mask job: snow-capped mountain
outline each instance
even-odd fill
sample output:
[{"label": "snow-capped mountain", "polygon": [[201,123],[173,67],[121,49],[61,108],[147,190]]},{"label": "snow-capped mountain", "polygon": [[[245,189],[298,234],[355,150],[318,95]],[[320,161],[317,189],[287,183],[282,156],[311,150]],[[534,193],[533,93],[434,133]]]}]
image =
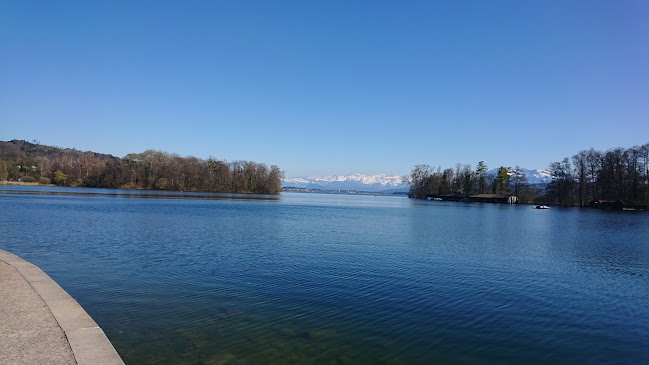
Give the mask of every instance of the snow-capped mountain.
[{"label": "snow-capped mountain", "polygon": [[[533,170],[522,168],[520,170],[525,173],[525,176],[527,180],[526,183],[530,185],[545,184],[550,183],[553,179],[552,174],[549,170],[545,169],[535,169]],[[487,171],[487,173],[495,176],[498,172],[498,168]],[[513,172],[510,172],[510,176],[513,175]]]},{"label": "snow-capped mountain", "polygon": [[[404,192],[409,190],[409,181],[396,174],[382,174],[368,175],[354,173],[356,174],[318,177],[300,177],[286,178],[282,180],[282,187],[289,187],[326,190],[351,190],[371,192],[379,192],[383,191],[398,192]],[[550,170],[534,169],[536,170],[524,169],[520,169],[526,174],[527,184],[531,185],[538,184],[546,184],[552,181],[552,176]],[[491,169],[487,173],[495,176],[499,169]]]},{"label": "snow-capped mountain", "polygon": [[527,184],[545,184],[549,183],[553,180],[552,173],[547,169],[538,169],[534,170],[520,169],[525,172],[527,180]]},{"label": "snow-capped mountain", "polygon": [[367,175],[357,173],[344,176],[340,175],[336,176],[310,177],[301,177],[287,178],[282,180],[282,187],[292,187],[312,189],[331,190],[350,190],[374,192],[385,191],[407,191],[409,188],[408,181],[403,179],[403,177],[396,174],[383,174]]}]

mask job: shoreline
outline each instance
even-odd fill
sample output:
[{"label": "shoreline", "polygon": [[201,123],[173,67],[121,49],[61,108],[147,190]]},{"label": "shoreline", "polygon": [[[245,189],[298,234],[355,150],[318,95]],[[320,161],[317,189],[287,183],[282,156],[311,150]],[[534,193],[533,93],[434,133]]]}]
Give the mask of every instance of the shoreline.
[{"label": "shoreline", "polygon": [[59,187],[62,188],[78,188],[97,189],[120,190],[145,191],[165,192],[188,193],[222,194],[256,195],[279,196],[282,191],[275,193],[270,193],[266,194],[249,192],[216,192],[197,190],[171,190],[157,189],[133,188],[126,187],[108,188],[88,186],[68,186],[52,184],[41,184],[37,182],[20,182],[3,180],[5,181],[0,181],[0,186],[4,185],[25,186]]},{"label": "shoreline", "polygon": [[51,278],[37,266],[9,252],[0,249],[0,263],[4,273],[0,277],[0,283],[3,288],[3,300],[0,300],[0,311],[12,315],[1,324],[0,341],[3,345],[0,359],[9,363],[45,363],[60,364],[75,363],[80,365],[101,364],[125,364],[103,331],[74,298],[73,298]]},{"label": "shoreline", "polygon": [[52,184],[41,184],[37,182],[29,182],[15,181],[11,181],[3,180],[5,181],[0,181],[0,185],[13,185],[32,186],[49,186],[53,187],[58,185]]}]

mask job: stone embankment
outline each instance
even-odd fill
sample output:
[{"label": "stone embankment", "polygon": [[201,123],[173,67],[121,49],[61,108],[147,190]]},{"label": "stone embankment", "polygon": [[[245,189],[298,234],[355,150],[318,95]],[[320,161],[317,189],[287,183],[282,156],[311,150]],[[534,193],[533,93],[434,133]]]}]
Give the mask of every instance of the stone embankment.
[{"label": "stone embankment", "polygon": [[0,364],[124,364],[122,360],[102,330],[77,302],[44,272],[34,265],[8,252],[0,250]]}]

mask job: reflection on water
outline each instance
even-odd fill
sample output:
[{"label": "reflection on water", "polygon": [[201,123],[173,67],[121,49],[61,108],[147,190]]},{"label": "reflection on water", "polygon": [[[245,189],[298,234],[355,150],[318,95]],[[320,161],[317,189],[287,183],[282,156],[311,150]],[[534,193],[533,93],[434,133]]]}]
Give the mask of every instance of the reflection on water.
[{"label": "reflection on water", "polygon": [[577,209],[536,210],[531,207],[413,201],[406,198],[289,193],[257,200],[205,198],[200,194],[159,194],[173,199],[123,199],[135,191],[39,190],[39,194],[1,190],[0,246],[40,266],[76,298],[102,327],[127,363],[344,363],[575,363],[643,363],[649,361],[649,214],[641,213],[624,214]]}]

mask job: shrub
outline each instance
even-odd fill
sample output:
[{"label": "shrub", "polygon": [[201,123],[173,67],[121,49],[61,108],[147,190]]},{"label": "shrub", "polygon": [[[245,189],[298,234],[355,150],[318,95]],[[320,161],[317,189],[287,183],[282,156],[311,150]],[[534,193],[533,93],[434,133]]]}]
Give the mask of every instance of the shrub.
[{"label": "shrub", "polygon": [[22,178],[22,182],[31,183],[37,182],[36,178],[35,178],[31,176],[26,176]]},{"label": "shrub", "polygon": [[47,185],[51,184],[51,182],[49,178],[45,177],[42,177],[38,180],[39,184]]},{"label": "shrub", "polygon": [[133,182],[129,182],[125,184],[124,184],[119,187],[121,189],[138,189],[138,185]]},{"label": "shrub", "polygon": [[61,171],[60,170],[56,170],[58,171],[54,172],[54,183],[58,185],[65,185],[67,181],[67,175]]}]

